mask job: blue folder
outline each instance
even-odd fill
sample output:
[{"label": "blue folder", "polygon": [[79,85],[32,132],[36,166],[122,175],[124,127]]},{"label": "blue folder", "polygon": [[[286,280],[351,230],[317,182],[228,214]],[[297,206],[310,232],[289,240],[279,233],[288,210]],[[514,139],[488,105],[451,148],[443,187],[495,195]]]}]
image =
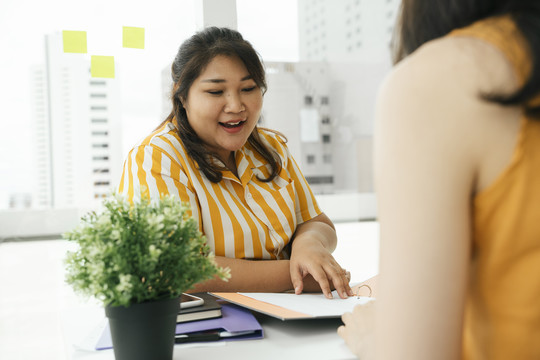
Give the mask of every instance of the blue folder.
[{"label": "blue folder", "polygon": [[[252,313],[246,309],[232,304],[222,303],[222,318],[217,318],[176,324],[176,335],[186,335],[194,341],[202,341],[198,334],[219,333],[224,330],[233,336],[217,338],[211,341],[230,341],[259,339],[263,338],[263,329]],[[96,350],[112,349],[112,341],[108,323],[96,344]],[[182,343],[190,343],[188,339]],[[234,336],[235,332],[239,336]]]}]

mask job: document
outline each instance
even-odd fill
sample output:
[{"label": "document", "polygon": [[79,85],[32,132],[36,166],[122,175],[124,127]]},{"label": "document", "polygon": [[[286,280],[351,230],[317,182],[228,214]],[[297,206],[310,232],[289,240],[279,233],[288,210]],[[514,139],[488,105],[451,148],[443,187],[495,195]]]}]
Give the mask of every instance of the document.
[{"label": "document", "polygon": [[352,296],[346,299],[341,299],[335,290],[332,294],[334,299],[328,299],[322,294],[312,294],[306,293],[299,295],[291,293],[211,293],[213,295],[241,306],[284,320],[304,319],[315,318],[338,318],[346,312],[352,311],[355,306],[360,304],[364,304],[375,299],[368,297],[356,296]]},{"label": "document", "polygon": [[368,303],[373,298],[352,296],[346,299],[341,299],[335,291],[333,293],[333,299],[328,299],[322,294],[303,294],[299,295],[286,293],[240,293],[257,300],[273,304],[295,311],[308,314],[314,317],[328,317],[341,316],[343,313],[351,311],[356,305]]}]

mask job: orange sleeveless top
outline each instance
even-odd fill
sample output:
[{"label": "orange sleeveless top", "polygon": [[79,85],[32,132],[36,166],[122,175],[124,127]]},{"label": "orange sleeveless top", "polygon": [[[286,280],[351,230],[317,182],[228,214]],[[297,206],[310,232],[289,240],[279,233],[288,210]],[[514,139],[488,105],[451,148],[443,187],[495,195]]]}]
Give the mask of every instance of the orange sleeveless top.
[{"label": "orange sleeveless top", "polygon": [[[473,205],[474,222],[473,227],[472,262],[470,285],[465,314],[463,359],[521,359],[540,359],[540,120],[534,120],[523,115],[518,141],[511,162],[493,183],[475,197]],[[497,17],[480,21],[468,27],[453,31],[449,36],[463,36],[479,38],[493,45],[502,51],[515,69],[520,85],[526,80],[531,69],[527,44],[510,17]],[[538,105],[539,96],[532,100]]]}]

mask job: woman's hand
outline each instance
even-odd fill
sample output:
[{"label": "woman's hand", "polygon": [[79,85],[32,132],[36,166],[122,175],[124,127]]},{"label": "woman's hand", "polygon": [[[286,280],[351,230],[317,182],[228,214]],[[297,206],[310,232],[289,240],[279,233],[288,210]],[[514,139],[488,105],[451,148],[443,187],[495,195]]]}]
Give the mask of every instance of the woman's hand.
[{"label": "woman's hand", "polygon": [[346,298],[353,295],[352,291],[349,285],[350,277],[350,273],[341,267],[333,257],[330,252],[335,248],[336,240],[336,236],[335,231],[331,222],[323,213],[315,218],[307,222],[302,224],[298,227],[293,240],[290,263],[290,272],[292,284],[296,294],[300,294],[304,289],[308,291],[318,290],[313,288],[309,281],[304,284],[304,278],[309,275],[314,279],[324,294],[328,298],[332,298],[331,292],[332,288],[336,289],[341,298]]},{"label": "woman's hand", "polygon": [[338,335],[342,337],[349,348],[357,357],[363,360],[374,359],[374,351],[375,347],[374,340],[375,312],[375,301],[371,301],[362,305],[358,305],[354,308],[352,313],[348,312],[341,317],[344,324],[337,329]]},{"label": "woman's hand", "polygon": [[[296,294],[300,294],[304,290],[309,292],[321,290],[327,298],[332,298],[331,290],[335,288],[342,299],[353,295],[349,285],[350,277],[350,273],[341,267],[336,261],[327,249],[314,239],[310,241],[302,241],[302,244],[296,244],[291,256],[290,263],[291,280]],[[316,283],[305,277],[309,275]]]}]

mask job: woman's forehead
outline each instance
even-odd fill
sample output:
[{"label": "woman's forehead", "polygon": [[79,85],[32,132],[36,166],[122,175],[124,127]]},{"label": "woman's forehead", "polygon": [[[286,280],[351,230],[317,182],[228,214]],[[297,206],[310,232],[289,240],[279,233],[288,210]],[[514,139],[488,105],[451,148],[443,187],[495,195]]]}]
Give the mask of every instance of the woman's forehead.
[{"label": "woman's forehead", "polygon": [[213,83],[231,81],[244,81],[252,78],[252,77],[242,60],[236,56],[218,55],[213,58],[201,72],[197,80],[199,82],[215,82]]}]

